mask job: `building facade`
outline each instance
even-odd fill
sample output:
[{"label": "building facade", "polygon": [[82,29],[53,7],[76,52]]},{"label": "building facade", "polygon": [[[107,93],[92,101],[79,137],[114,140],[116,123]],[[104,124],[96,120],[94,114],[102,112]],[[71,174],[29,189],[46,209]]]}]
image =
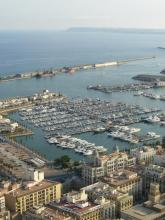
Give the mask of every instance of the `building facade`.
[{"label": "building facade", "polygon": [[96,153],[93,157],[93,161],[92,159],[91,163],[85,164],[83,165],[82,176],[85,184],[88,185],[92,184],[98,181],[99,181],[100,178],[105,176],[109,176],[111,173],[120,169],[124,169],[128,167],[134,166],[136,163],[136,159],[133,157],[128,156],[127,153],[123,152],[115,152],[110,155],[99,156],[97,152]]},{"label": "building facade", "polygon": [[38,183],[32,183],[32,185],[27,185],[23,187],[11,191],[5,195],[6,203],[7,208],[12,212],[15,213],[19,213],[21,214],[26,211],[35,206],[37,206],[47,204],[53,201],[58,200],[61,198],[61,184],[56,182],[46,181],[48,180],[44,180]]},{"label": "building facade", "polygon": [[165,194],[161,194],[159,188],[160,188],[159,184],[155,183],[151,183],[149,195],[149,200],[141,204],[136,205],[129,209],[124,211],[121,213],[122,219],[127,220],[164,220],[165,218]]},{"label": "building facade", "polygon": [[10,212],[6,210],[5,199],[4,195],[3,197],[2,195],[0,198],[0,220],[10,220]]},{"label": "building facade", "polygon": [[57,203],[51,204],[51,207],[56,209],[59,213],[64,213],[70,216],[72,220],[95,220],[114,219],[115,217],[115,202],[111,201],[108,199],[102,196],[97,196],[93,201],[88,199],[88,195],[85,191],[85,189],[81,189],[79,192],[75,191],[69,193],[63,196],[63,197],[60,202],[61,203]]},{"label": "building facade", "polygon": [[146,146],[144,146],[141,148],[131,149],[130,154],[132,156],[136,158],[137,162],[137,163],[141,163],[150,164],[152,161],[153,163],[154,155],[156,154],[156,150],[154,148]]},{"label": "building facade", "polygon": [[104,177],[103,180],[105,182],[115,189],[122,192],[128,193],[128,194],[133,196],[134,203],[135,202],[136,202],[142,198],[142,178],[135,172],[134,172],[127,170],[119,170],[114,172],[109,176]]},{"label": "building facade", "polygon": [[[112,204],[114,203],[115,205],[113,209],[113,213],[115,210],[115,218],[120,217],[122,211],[126,210],[132,207],[133,205],[133,196],[128,195],[128,193],[121,192],[110,186],[106,183],[102,182],[98,182],[93,184],[82,188],[88,195],[89,200],[94,202],[95,200],[96,202],[97,198],[107,198]],[[112,216],[114,216],[113,214]]]},{"label": "building facade", "polygon": [[60,214],[59,212],[52,209],[48,207],[33,207],[32,209],[26,212],[22,215],[22,220],[72,220],[71,217],[68,216],[64,214]]},{"label": "building facade", "polygon": [[150,184],[153,183],[159,183],[160,187],[160,192],[163,193],[165,192],[165,168],[163,167],[161,167],[157,165],[149,165],[149,166],[145,168],[143,175],[143,193],[145,197],[147,196],[150,190]]}]

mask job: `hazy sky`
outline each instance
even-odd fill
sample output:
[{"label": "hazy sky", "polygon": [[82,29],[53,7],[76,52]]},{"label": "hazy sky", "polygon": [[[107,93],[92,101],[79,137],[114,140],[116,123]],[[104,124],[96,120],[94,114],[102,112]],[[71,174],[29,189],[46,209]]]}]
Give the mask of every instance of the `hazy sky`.
[{"label": "hazy sky", "polygon": [[0,29],[7,29],[11,30],[16,29],[65,29],[71,27],[117,27],[151,28],[165,28],[165,0],[0,0]]}]

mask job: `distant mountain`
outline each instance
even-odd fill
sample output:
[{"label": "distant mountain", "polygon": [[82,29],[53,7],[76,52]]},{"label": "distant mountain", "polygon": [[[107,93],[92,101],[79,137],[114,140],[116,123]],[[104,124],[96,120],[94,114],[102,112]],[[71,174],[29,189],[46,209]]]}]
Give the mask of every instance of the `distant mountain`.
[{"label": "distant mountain", "polygon": [[144,33],[161,34],[165,34],[165,29],[144,29],[128,28],[103,28],[87,27],[73,27],[66,30],[69,32],[111,32],[128,33]]},{"label": "distant mountain", "polygon": [[165,47],[158,47],[158,49],[165,49]]}]

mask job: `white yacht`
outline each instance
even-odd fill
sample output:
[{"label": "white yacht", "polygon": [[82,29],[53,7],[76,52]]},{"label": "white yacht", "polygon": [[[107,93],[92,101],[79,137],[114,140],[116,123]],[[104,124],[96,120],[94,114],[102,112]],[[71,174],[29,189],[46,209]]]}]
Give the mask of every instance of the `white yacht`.
[{"label": "white yacht", "polygon": [[147,136],[149,136],[153,138],[160,138],[160,135],[159,135],[154,132],[149,132],[148,131]]},{"label": "white yacht", "polygon": [[83,154],[86,156],[92,155],[93,153],[93,151],[91,150],[87,150],[83,151]]},{"label": "white yacht", "polygon": [[158,116],[154,115],[150,116],[144,120],[147,122],[152,123],[160,122],[160,118]]},{"label": "white yacht", "polygon": [[144,92],[140,91],[139,92],[134,94],[134,96],[140,96],[144,94]]},{"label": "white yacht", "polygon": [[160,125],[163,126],[165,126],[165,121],[162,121]]},{"label": "white yacht", "polygon": [[47,139],[48,143],[53,144],[58,144],[59,143],[57,139],[55,137],[51,137],[53,138],[49,138],[48,141]]},{"label": "white yacht", "polygon": [[142,129],[138,128],[130,128],[130,133],[135,133],[140,131]]}]

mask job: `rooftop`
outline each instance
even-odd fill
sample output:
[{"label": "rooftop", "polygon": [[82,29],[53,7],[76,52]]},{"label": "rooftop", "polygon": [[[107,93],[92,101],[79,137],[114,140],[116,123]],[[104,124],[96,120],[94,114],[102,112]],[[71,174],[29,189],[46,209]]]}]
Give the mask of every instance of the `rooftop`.
[{"label": "rooftop", "polygon": [[40,216],[45,219],[56,220],[70,220],[70,217],[69,217],[64,214],[60,213],[57,211],[53,209],[47,207],[43,207],[43,209],[42,207],[40,212],[39,208],[37,209],[33,208],[32,210],[27,212],[25,215],[31,215],[35,214],[34,215],[36,214]]},{"label": "rooftop", "polygon": [[109,185],[116,187],[114,186],[119,186],[128,182],[131,180],[134,180],[139,178],[139,177],[136,172],[133,172],[129,170],[122,170],[124,169],[113,172],[110,176],[107,176],[103,178],[106,183],[111,184]]},{"label": "rooftop", "polygon": [[165,215],[165,212],[162,213],[154,210],[155,209],[151,209],[147,207],[145,207],[141,204],[139,205],[137,205],[123,212],[132,217],[132,219],[135,218],[138,220],[154,220],[162,215]]},{"label": "rooftop", "polygon": [[14,196],[12,197],[19,197],[35,192],[39,191],[43,189],[45,189],[54,185],[57,185],[61,183],[45,180],[43,180],[43,181],[35,183],[36,182],[31,182],[31,186],[28,187],[28,185],[24,187],[19,188],[15,190],[10,191],[9,194],[12,195]]},{"label": "rooftop", "polygon": [[94,198],[98,198],[102,197],[110,199],[115,199],[120,198],[124,199],[125,196],[126,200],[128,198],[128,194],[121,191],[117,190],[113,187],[112,187],[105,183],[101,182],[97,182],[97,183],[81,188],[83,189],[88,193],[92,193],[93,197]]},{"label": "rooftop", "polygon": [[115,152],[109,155],[104,155],[99,157],[100,160],[106,160],[104,161],[110,160],[121,157],[121,158],[124,157],[128,157],[127,153],[123,152]]},{"label": "rooftop", "polygon": [[67,201],[63,201],[58,204],[53,204],[53,206],[62,211],[70,213],[77,215],[83,215],[89,212],[91,212],[99,209],[100,207],[101,206],[93,203],[87,202],[79,202],[75,204],[66,202]]}]

